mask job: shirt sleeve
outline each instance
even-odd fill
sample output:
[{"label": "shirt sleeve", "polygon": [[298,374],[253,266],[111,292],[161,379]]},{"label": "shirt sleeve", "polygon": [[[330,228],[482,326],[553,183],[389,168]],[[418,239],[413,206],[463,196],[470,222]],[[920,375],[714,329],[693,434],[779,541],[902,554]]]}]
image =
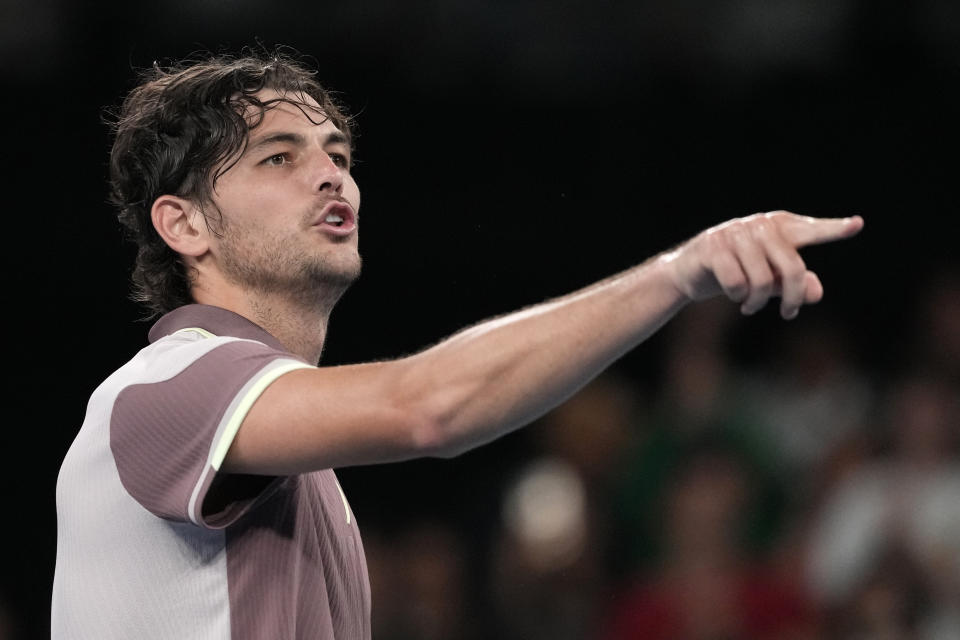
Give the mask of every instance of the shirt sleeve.
[{"label": "shirt sleeve", "polygon": [[[291,370],[311,367],[289,354],[255,341],[233,340],[211,349],[174,376],[160,381],[129,386],[119,393],[110,421],[110,444],[121,482],[129,494],[146,509],[158,517],[216,529],[225,527],[236,521],[276,484],[276,478],[221,474],[220,466],[247,412],[263,391],[278,377]],[[217,492],[215,510],[204,509],[204,501],[214,484]]]}]

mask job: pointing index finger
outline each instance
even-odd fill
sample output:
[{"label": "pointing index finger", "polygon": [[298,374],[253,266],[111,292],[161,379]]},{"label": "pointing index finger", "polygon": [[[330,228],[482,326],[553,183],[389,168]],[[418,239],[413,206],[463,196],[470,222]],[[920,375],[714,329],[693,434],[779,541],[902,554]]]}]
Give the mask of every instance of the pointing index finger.
[{"label": "pointing index finger", "polygon": [[817,218],[792,214],[788,214],[778,220],[782,237],[796,248],[835,241],[851,237],[856,234],[863,228],[864,222],[861,216],[857,215],[844,218]]}]

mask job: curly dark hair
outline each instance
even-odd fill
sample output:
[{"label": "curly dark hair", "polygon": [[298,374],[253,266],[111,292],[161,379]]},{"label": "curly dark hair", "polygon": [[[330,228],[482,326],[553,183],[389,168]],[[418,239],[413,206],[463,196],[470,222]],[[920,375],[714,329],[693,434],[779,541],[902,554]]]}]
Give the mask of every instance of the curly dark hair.
[{"label": "curly dark hair", "polygon": [[[288,53],[278,50],[270,53],[206,54],[162,67],[157,63],[142,73],[139,84],[126,96],[119,110],[106,119],[115,134],[110,156],[110,201],[119,208],[118,217],[128,237],[138,248],[132,279],[132,299],[145,305],[154,317],[193,301],[190,291],[190,276],[180,256],[165,243],[152,225],[151,208],[157,198],[168,193],[193,201],[210,221],[203,207],[212,206],[212,192],[217,179],[230,168],[248,144],[250,131],[261,123],[265,112],[283,101],[295,105],[317,124],[329,119],[351,139],[351,120],[337,99],[316,80],[316,71]],[[282,98],[261,101],[256,95],[263,89],[276,90]],[[307,103],[305,95],[315,100],[320,110]]]}]

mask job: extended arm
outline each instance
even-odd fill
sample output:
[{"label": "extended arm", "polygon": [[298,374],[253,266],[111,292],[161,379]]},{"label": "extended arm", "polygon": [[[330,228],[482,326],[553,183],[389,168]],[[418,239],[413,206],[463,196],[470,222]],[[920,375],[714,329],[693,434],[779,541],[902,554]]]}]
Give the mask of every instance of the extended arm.
[{"label": "extended arm", "polygon": [[846,238],[858,232],[864,223],[860,218],[814,219],[779,211],[730,221],[706,231],[674,249],[625,272],[567,296],[481,323],[413,356],[385,362],[294,371],[279,378],[261,396],[247,416],[225,460],[225,470],[252,473],[291,474],[315,469],[401,460],[421,456],[453,456],[529,423],[570,396],[606,367],[655,332],[687,303],[723,294],[740,303],[743,313],[756,313],[773,295],[781,297],[781,315],[792,319],[803,304],[818,302],[824,292],[817,276],[807,270],[797,250],[803,246]]}]

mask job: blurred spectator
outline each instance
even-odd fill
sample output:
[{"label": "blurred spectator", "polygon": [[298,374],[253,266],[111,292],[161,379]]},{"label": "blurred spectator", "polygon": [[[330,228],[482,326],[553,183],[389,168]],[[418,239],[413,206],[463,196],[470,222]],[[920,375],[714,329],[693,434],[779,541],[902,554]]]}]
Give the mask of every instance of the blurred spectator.
[{"label": "blurred spectator", "polygon": [[669,475],[662,511],[656,519],[661,526],[662,555],[658,565],[638,575],[636,581],[615,599],[598,636],[599,640],[724,640],[811,639],[816,637],[816,617],[800,586],[785,580],[781,574],[747,551],[743,543],[744,518],[752,498],[750,472],[733,449],[720,443],[712,443],[686,451],[679,466]]},{"label": "blurred spectator", "polygon": [[662,361],[662,379],[657,389],[657,403],[654,409],[656,420],[669,422],[672,429],[691,439],[711,430],[732,411],[736,395],[731,393],[731,386],[738,383],[730,347],[733,324],[738,318],[737,307],[726,300],[717,298],[680,313],[663,331],[666,346]]},{"label": "blurred spectator", "polygon": [[883,637],[940,640],[960,638],[960,459],[956,453],[960,428],[960,393],[944,379],[916,372],[901,376],[891,386],[882,416],[883,441],[879,456],[844,476],[829,494],[811,532],[808,571],[810,583],[839,638]]},{"label": "blurred spectator", "polygon": [[374,637],[380,640],[468,640],[481,637],[481,628],[470,605],[470,595],[464,571],[466,562],[464,543],[456,530],[447,523],[437,520],[419,520],[390,541],[376,532],[365,534],[365,548],[368,558],[373,599],[372,624]]},{"label": "blurred spectator", "polygon": [[[916,563],[900,549],[891,549],[878,557],[859,589],[848,598],[832,608],[828,607],[826,630],[829,638],[840,640],[867,638],[882,640],[920,640],[938,636],[924,636],[917,633],[920,619],[928,597],[918,574]],[[955,634],[939,638],[956,638]]]},{"label": "blurred spectator", "polygon": [[596,513],[588,501],[586,489],[577,469],[559,457],[545,456],[529,463],[508,490],[505,499],[502,530],[494,543],[494,554],[491,569],[491,597],[497,617],[496,637],[505,640],[581,640],[595,622],[597,604],[602,598],[605,578],[602,568],[602,541],[598,539],[593,524]]},{"label": "blurred spectator", "polygon": [[536,449],[505,489],[502,514],[502,525],[494,541],[490,585],[491,597],[498,618],[497,638],[522,640],[583,640],[593,628],[609,582],[609,572],[606,564],[611,523],[609,512],[610,487],[620,467],[619,461],[635,436],[638,398],[638,388],[614,371],[607,371],[529,429]]},{"label": "blurred spectator", "polygon": [[643,392],[636,383],[618,373],[617,369],[609,369],[581,389],[567,401],[546,415],[536,424],[528,428],[536,447],[542,453],[556,455],[571,464],[582,477],[593,499],[607,496],[619,473],[624,452],[636,441],[639,412],[643,401]]},{"label": "blurred spectator", "polygon": [[656,391],[656,399],[645,418],[641,434],[623,460],[615,493],[617,521],[616,555],[620,558],[621,577],[629,578],[635,571],[645,569],[662,554],[659,520],[669,479],[677,467],[682,464],[688,448],[706,440],[720,442],[738,453],[752,467],[753,499],[743,515],[749,543],[757,551],[768,547],[777,534],[784,500],[782,489],[776,483],[762,428],[749,423],[742,383],[743,375],[734,363],[731,353],[731,327],[738,315],[737,306],[720,299],[702,304],[692,313],[682,313],[665,329],[662,373]]},{"label": "blurred spectator", "polygon": [[777,333],[777,345],[763,362],[771,364],[754,370],[743,390],[744,410],[753,418],[747,423],[756,429],[754,439],[762,443],[767,468],[790,486],[790,507],[800,510],[810,509],[824,490],[848,465],[857,463],[863,454],[865,425],[874,399],[873,382],[856,362],[845,326],[835,319],[819,315],[813,318],[802,317],[786,331]]}]

